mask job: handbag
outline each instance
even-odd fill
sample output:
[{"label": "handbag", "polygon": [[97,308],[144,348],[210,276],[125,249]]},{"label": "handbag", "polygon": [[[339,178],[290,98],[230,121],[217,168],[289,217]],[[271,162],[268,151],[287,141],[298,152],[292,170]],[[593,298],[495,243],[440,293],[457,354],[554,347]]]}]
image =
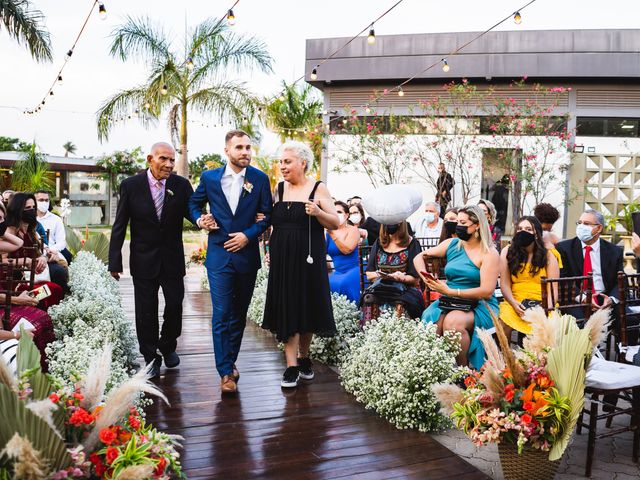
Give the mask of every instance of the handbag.
[{"label": "handbag", "polygon": [[447,311],[451,311],[456,310],[466,312],[473,310],[477,306],[478,302],[477,300],[443,295],[440,297],[438,306],[440,310]]},{"label": "handbag", "polygon": [[392,302],[399,300],[402,295],[406,292],[407,288],[405,284],[397,281],[386,279],[377,279],[365,290],[364,294],[370,294],[375,296],[381,303]]}]

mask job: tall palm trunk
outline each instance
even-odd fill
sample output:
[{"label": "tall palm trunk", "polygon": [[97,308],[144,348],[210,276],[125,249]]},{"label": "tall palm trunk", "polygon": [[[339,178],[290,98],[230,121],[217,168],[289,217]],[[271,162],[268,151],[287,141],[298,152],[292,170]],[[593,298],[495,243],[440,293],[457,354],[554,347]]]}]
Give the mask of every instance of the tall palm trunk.
[{"label": "tall palm trunk", "polygon": [[176,165],[176,173],[183,177],[188,178],[189,174],[187,147],[187,139],[188,135],[187,130],[187,103],[183,102],[181,105],[181,120],[179,140],[180,140],[180,153],[178,161]]}]

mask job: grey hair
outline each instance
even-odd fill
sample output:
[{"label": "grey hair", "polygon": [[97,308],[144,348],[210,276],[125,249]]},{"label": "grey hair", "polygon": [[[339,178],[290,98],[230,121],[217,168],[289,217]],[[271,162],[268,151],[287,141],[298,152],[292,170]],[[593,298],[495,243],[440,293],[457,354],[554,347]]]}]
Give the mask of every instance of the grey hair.
[{"label": "grey hair", "polygon": [[494,204],[490,201],[485,199],[481,199],[478,201],[478,205],[483,204],[487,207],[489,214],[491,218],[491,224],[495,223],[497,219],[496,220],[497,215],[497,211]]},{"label": "grey hair", "polygon": [[309,146],[304,143],[299,141],[292,140],[286,142],[279,147],[278,151],[278,155],[280,155],[285,151],[290,151],[294,152],[299,159],[306,162],[304,170],[306,174],[307,173],[314,161],[314,155],[312,151]]},{"label": "grey hair", "polygon": [[596,217],[598,224],[604,226],[605,224],[604,216],[598,211],[594,209],[585,209],[583,213],[585,213],[593,215]]},{"label": "grey hair", "polygon": [[434,201],[430,201],[425,204],[425,208],[428,206],[434,206],[436,210],[437,215],[440,215],[441,211],[441,207],[439,203]]}]

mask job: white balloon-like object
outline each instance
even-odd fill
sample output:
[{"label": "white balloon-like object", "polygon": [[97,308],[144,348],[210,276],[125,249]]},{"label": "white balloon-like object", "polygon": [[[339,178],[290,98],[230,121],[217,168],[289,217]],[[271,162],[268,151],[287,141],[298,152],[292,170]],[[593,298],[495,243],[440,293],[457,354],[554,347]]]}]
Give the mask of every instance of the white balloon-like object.
[{"label": "white balloon-like object", "polygon": [[394,225],[406,220],[412,214],[419,209],[422,203],[422,193],[415,188],[407,185],[394,184],[381,187],[365,195],[362,202],[367,214],[383,225]]}]

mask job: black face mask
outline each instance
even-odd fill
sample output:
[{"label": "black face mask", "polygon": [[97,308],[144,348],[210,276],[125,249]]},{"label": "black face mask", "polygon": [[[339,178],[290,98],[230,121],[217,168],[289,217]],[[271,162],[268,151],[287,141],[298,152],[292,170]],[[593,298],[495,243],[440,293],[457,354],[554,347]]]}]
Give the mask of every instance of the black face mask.
[{"label": "black face mask", "polygon": [[7,228],[6,222],[4,220],[0,222],[0,238],[2,235],[3,237],[5,233]]},{"label": "black face mask", "polygon": [[514,235],[512,240],[515,245],[521,247],[527,247],[533,243],[535,239],[535,235],[529,232],[522,230],[524,231],[519,231]]},{"label": "black face mask", "polygon": [[35,225],[37,222],[36,209],[27,209],[29,210],[24,210],[22,214],[22,220],[28,224],[31,225]]},{"label": "black face mask", "polygon": [[455,232],[457,236],[460,240],[467,241],[471,238],[473,234],[468,232],[468,226],[458,225],[457,224],[455,231]]},{"label": "black face mask", "polygon": [[388,225],[386,226],[386,230],[389,235],[393,235],[397,233],[400,227],[399,223],[394,225]]},{"label": "black face mask", "polygon": [[452,235],[456,233],[457,223],[458,222],[452,221],[446,221],[444,224],[445,231],[448,235]]}]

